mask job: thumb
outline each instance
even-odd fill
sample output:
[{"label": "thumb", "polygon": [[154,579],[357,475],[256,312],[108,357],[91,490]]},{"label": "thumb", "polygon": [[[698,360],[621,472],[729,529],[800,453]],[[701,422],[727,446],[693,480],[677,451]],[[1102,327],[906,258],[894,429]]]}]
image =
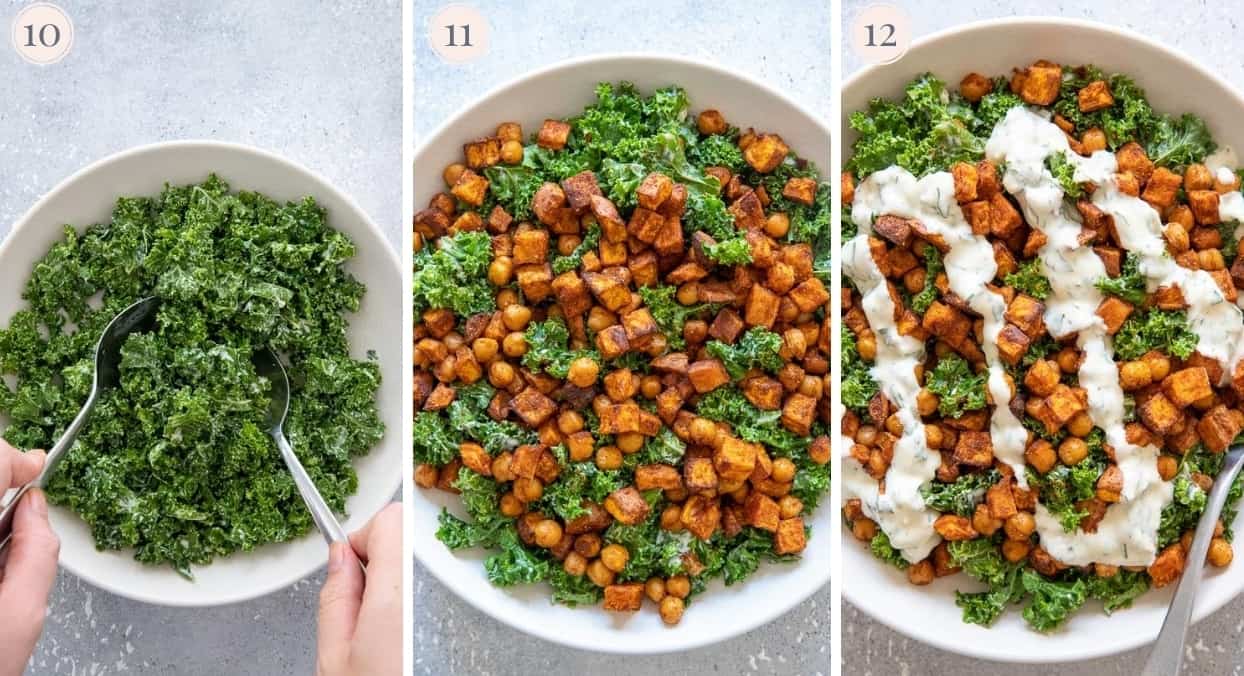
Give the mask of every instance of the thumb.
[{"label": "thumb", "polygon": [[350,654],[350,645],[355,632],[364,589],[364,577],[360,562],[347,542],[337,542],[330,545],[328,574],[320,595],[318,623],[318,660],[321,667],[327,667],[330,673],[341,673],[335,670],[346,665]]}]

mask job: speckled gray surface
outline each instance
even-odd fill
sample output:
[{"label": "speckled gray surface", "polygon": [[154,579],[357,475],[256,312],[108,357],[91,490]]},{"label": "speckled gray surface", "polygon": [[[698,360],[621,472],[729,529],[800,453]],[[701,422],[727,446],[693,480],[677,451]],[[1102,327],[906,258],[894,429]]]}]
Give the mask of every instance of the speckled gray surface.
[{"label": "speckled gray surface", "polygon": [[[426,22],[443,3],[415,0],[415,129],[417,137],[428,133],[448,117],[491,88],[536,67],[575,56],[607,51],[644,51],[674,53],[716,61],[759,77],[826,116],[830,105],[829,3],[778,0],[758,4],[733,0],[674,0],[654,3],[606,3],[587,3],[568,0],[546,0],[539,3],[538,17],[568,17],[552,21],[536,21],[536,3],[481,1],[467,3],[487,15],[494,30],[491,52],[481,60],[465,66],[446,65],[431,50],[426,41]],[[414,627],[415,673],[500,675],[548,673],[599,673],[610,660],[594,654],[557,647],[517,632],[474,610],[416,565]],[[625,659],[625,672],[632,675],[694,673],[812,675],[829,673],[830,599],[828,587],[776,622],[720,646],[677,655]]]},{"label": "speckled gray surface", "polygon": [[[1168,4],[1109,0],[1095,3],[1005,0],[945,3],[921,3],[886,0],[907,9],[913,19],[913,33],[916,37],[952,26],[987,18],[1029,15],[1052,15],[1096,20],[1127,27],[1178,48],[1213,68],[1237,87],[1244,87],[1244,65],[1234,47],[1244,35],[1236,16],[1224,10],[1235,3],[1180,2],[1177,12]],[[967,659],[926,646],[895,632],[844,602],[842,641],[846,675],[885,675],[954,674],[964,676],[992,676],[1002,671],[1011,676],[1032,676],[1056,672],[1064,676],[1123,676],[1139,673],[1149,651],[1142,649],[1113,657],[1058,667],[1027,667],[998,664]],[[1185,653],[1185,676],[1244,674],[1244,648],[1238,641],[1244,628],[1244,597],[1192,628]],[[843,0],[844,26],[849,26],[852,15],[872,2]],[[848,74],[862,66],[849,49],[844,54],[844,70]],[[1204,38],[1205,25],[1214,25],[1220,36],[1210,41]]]},{"label": "speckled gray surface", "polygon": [[[247,143],[275,151],[318,172],[352,196],[384,229],[395,247],[401,239],[401,9],[399,0],[334,2],[218,0],[210,3],[137,1],[110,4],[57,0],[72,18],[77,32],[73,49],[61,64],[39,68],[20,60],[5,37],[0,45],[0,78],[6,83],[0,110],[0,238],[40,196],[78,168],[133,145],[169,139],[210,138]],[[297,674],[312,674],[316,605],[320,576],[253,602],[207,610],[174,610],[134,603],[95,589],[63,572],[53,593],[46,632],[32,660],[31,674]],[[6,27],[25,2],[4,1],[0,25]]]}]

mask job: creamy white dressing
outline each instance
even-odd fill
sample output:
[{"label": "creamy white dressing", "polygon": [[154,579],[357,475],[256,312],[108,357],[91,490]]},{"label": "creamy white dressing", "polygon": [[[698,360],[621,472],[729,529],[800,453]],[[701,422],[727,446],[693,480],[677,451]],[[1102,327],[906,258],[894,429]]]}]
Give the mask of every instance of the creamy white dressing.
[{"label": "creamy white dressing", "polygon": [[[1235,221],[1236,225],[1233,235],[1238,243],[1244,236],[1244,195],[1239,191],[1232,191],[1220,196],[1219,207],[1220,219],[1225,222]],[[1244,307],[1244,294],[1237,294],[1237,306]],[[1229,266],[1231,261],[1227,261]]]},{"label": "creamy white dressing", "polygon": [[846,243],[843,252],[843,270],[852,280],[862,295],[861,306],[876,337],[877,352],[871,372],[881,390],[895,407],[903,426],[903,433],[895,444],[893,459],[885,479],[885,490],[854,460],[846,457],[843,465],[845,498],[859,498],[865,515],[877,522],[894,547],[910,562],[925,559],[940,539],[932,528],[938,513],[925,505],[919,489],[932,480],[940,464],[940,456],[928,448],[923,427],[916,406],[916,396],[920,387],[915,375],[915,367],[924,360],[925,351],[923,342],[899,333],[894,318],[896,309],[887,287],[886,279],[872,257],[868,243],[872,222],[866,221],[859,227],[859,235]]},{"label": "creamy white dressing", "polygon": [[[1065,134],[1046,117],[1023,107],[1016,107],[994,129],[986,146],[986,157],[994,162],[1005,162],[1004,188],[1019,201],[1028,223],[1048,237],[1037,255],[1052,288],[1044,319],[1055,339],[1075,334],[1083,356],[1078,382],[1088,394],[1088,413],[1095,426],[1102,429],[1125,481],[1120,502],[1110,506],[1095,533],[1065,532],[1057,519],[1041,504],[1037,504],[1036,521],[1042,545],[1055,559],[1070,565],[1086,565],[1094,562],[1115,565],[1148,565],[1157,554],[1157,534],[1162,509],[1171,500],[1171,485],[1161,480],[1155,463],[1160,449],[1151,445],[1137,446],[1127,441],[1123,424],[1124,404],[1110,337],[1096,310],[1103,298],[1094,283],[1106,275],[1104,265],[1091,248],[1078,243],[1081,226],[1064,203],[1062,187],[1045,167],[1046,156],[1062,152],[1075,166],[1076,181],[1094,180],[1099,186],[1093,202],[1115,217],[1121,238],[1146,250],[1151,247],[1137,209],[1122,197],[1133,199],[1156,217],[1154,210],[1141,200],[1119,193],[1113,177],[1116,166],[1113,154],[1100,150],[1087,159],[1071,152]],[[1160,218],[1156,234],[1161,237]]]},{"label": "creamy white dressing", "polygon": [[[1238,165],[1236,153],[1232,147],[1224,145],[1218,147],[1215,151],[1205,158],[1203,162],[1207,168],[1217,176],[1221,176],[1221,170],[1226,169],[1230,175]],[[1229,176],[1224,182],[1229,182],[1232,180]]]}]

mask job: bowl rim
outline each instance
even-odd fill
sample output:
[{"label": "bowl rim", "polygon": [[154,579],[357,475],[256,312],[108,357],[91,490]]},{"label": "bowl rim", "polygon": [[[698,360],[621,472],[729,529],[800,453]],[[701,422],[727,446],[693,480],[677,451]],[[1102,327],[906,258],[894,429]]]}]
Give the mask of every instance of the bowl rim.
[{"label": "bowl rim", "polygon": [[[735,79],[757,88],[767,96],[778,100],[805,116],[830,142],[831,158],[815,158],[822,172],[830,172],[834,137],[826,118],[771,86],[748,74],[702,59],[658,52],[619,51],[593,54],[557,61],[512,77],[477,97],[422,137],[414,152],[412,165],[416,170],[426,154],[443,144],[454,140],[447,137],[450,130],[481,107],[494,103],[501,97],[516,91],[534,79],[609,62],[634,62],[637,68],[672,63],[714,72],[718,76]],[[717,644],[758,628],[785,614],[829,584],[830,568],[825,569],[815,585],[791,594],[765,613],[754,614],[728,631],[715,635],[683,634],[690,637],[673,648],[651,649],[640,643],[620,641],[605,645],[594,645],[542,625],[524,625],[492,609],[486,600],[460,593],[450,572],[439,568],[422,554],[412,536],[412,548],[419,563],[456,596],[480,612],[516,630],[556,644],[602,654],[652,655],[678,653]],[[829,509],[830,498],[818,506],[818,512]],[[464,565],[475,565],[464,560]]]},{"label": "bowl rim", "polygon": [[[1232,84],[1176,48],[1127,28],[1086,19],[1034,15],[996,18],[970,22],[939,30],[914,40],[904,59],[916,48],[933,48],[943,41],[963,39],[965,34],[988,32],[1020,27],[1067,28],[1098,32],[1141,44],[1160,53],[1167,59],[1192,70],[1219,86],[1231,96],[1235,105],[1244,110],[1244,94]],[[945,651],[974,658],[1002,663],[1047,664],[1073,662],[1115,655],[1147,645],[1156,640],[1158,629],[1119,636],[1116,641],[1101,644],[1097,649],[1084,649],[1055,654],[1033,655],[1010,655],[998,650],[957,644],[936,629],[926,630],[920,624],[906,624],[878,613],[868,605],[866,596],[861,597],[851,585],[843,585],[843,599],[868,616],[900,634]],[[1232,596],[1204,597],[1194,607],[1192,618],[1194,624],[1216,612],[1244,592],[1243,582]],[[891,63],[864,66],[842,80],[841,94],[851,88],[864,86],[870,77],[885,69],[903,63],[903,58]],[[844,109],[840,122],[845,136],[849,112]],[[850,150],[844,145],[842,151],[844,163]]]},{"label": "bowl rim", "polygon": [[[261,157],[280,166],[283,170],[306,175],[321,185],[335,197],[362,216],[361,223],[372,235],[385,244],[382,255],[402,277],[399,257],[387,237],[367,212],[349,195],[319,173],[274,152],[243,143],[200,138],[161,141],[134,146],[99,158],[61,179],[18,218],[0,242],[0,261],[10,251],[20,231],[33,227],[33,217],[50,202],[58,198],[83,177],[106,168],[113,163],[154,152],[176,152],[195,149],[209,148]],[[142,588],[125,588],[106,582],[91,574],[89,566],[80,566],[58,559],[58,565],[84,582],[114,595],[155,606],[178,608],[200,608],[233,605],[266,596],[291,586],[326,567],[327,561],[300,569],[290,569],[292,574],[281,576],[281,581],[255,587],[240,593],[223,593],[218,601],[210,604],[159,597],[146,593]],[[390,481],[386,495],[397,495],[401,489],[402,483],[400,474]],[[301,537],[306,538],[320,537],[314,530]]]}]

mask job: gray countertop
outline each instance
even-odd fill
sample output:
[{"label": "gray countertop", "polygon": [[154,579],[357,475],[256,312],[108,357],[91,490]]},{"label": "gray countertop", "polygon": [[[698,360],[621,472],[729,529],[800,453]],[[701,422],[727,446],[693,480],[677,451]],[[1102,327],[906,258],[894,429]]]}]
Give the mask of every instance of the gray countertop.
[{"label": "gray countertop", "polygon": [[[399,0],[334,2],[218,0],[210,3],[138,1],[106,4],[59,0],[75,24],[75,45],[62,63],[39,68],[20,60],[5,38],[0,46],[0,77],[6,84],[0,116],[0,238],[39,197],[83,165],[129,147],[164,139],[208,138],[241,142],[272,150],[317,171],[354,198],[384,229],[395,247],[401,242],[401,12]],[[53,592],[45,634],[32,659],[31,674],[312,674],[319,575],[253,602],[206,610],[168,609],[135,603],[96,589],[63,572]],[[6,27],[25,1],[4,0],[0,24]]]},{"label": "gray countertop", "polygon": [[[486,57],[466,65],[447,65],[427,46],[426,23],[442,2],[415,1],[415,142],[457,111],[493,87],[536,67],[584,54],[614,51],[666,52],[712,60],[759,77],[828,118],[830,102],[829,3],[776,0],[759,4],[738,1],[670,0],[658,3],[590,3],[567,0],[543,0],[536,11],[529,5],[494,0],[466,2],[485,14],[493,28],[492,47]],[[560,648],[522,634],[474,610],[416,565],[415,572],[414,652],[416,674],[473,674],[596,673],[610,658],[595,654]],[[722,645],[677,655],[625,659],[626,673],[635,675],[692,673],[812,675],[829,673],[830,599],[828,587],[775,622]],[[416,195],[416,204],[427,199]]]},{"label": "gray countertop", "polygon": [[[912,17],[912,34],[917,37],[948,27],[986,18],[1031,15],[1049,15],[1096,20],[1126,27],[1178,48],[1210,67],[1238,87],[1244,88],[1244,64],[1235,48],[1244,32],[1231,8],[1239,9],[1239,3],[1186,2],[1176,5],[1108,0],[1093,3],[1025,0],[995,0],[991,2],[919,3],[900,0],[887,1],[907,9]],[[1051,668],[997,664],[964,658],[929,647],[895,632],[844,602],[842,651],[847,673],[860,676],[898,674],[954,674],[964,676],[992,676],[1003,670],[1010,676],[1030,676],[1051,673]],[[1244,647],[1237,641],[1244,627],[1244,598],[1237,599],[1193,628],[1186,647],[1184,675],[1240,674],[1244,668]],[[1057,673],[1067,676],[1129,675],[1139,673],[1149,650],[1141,649],[1121,655],[1057,668]],[[844,27],[857,11],[873,3],[859,0],[843,0]],[[844,70],[848,75],[862,65],[850,50],[844,51]],[[1209,25],[1215,26],[1216,38],[1206,40],[1204,30]]]}]

